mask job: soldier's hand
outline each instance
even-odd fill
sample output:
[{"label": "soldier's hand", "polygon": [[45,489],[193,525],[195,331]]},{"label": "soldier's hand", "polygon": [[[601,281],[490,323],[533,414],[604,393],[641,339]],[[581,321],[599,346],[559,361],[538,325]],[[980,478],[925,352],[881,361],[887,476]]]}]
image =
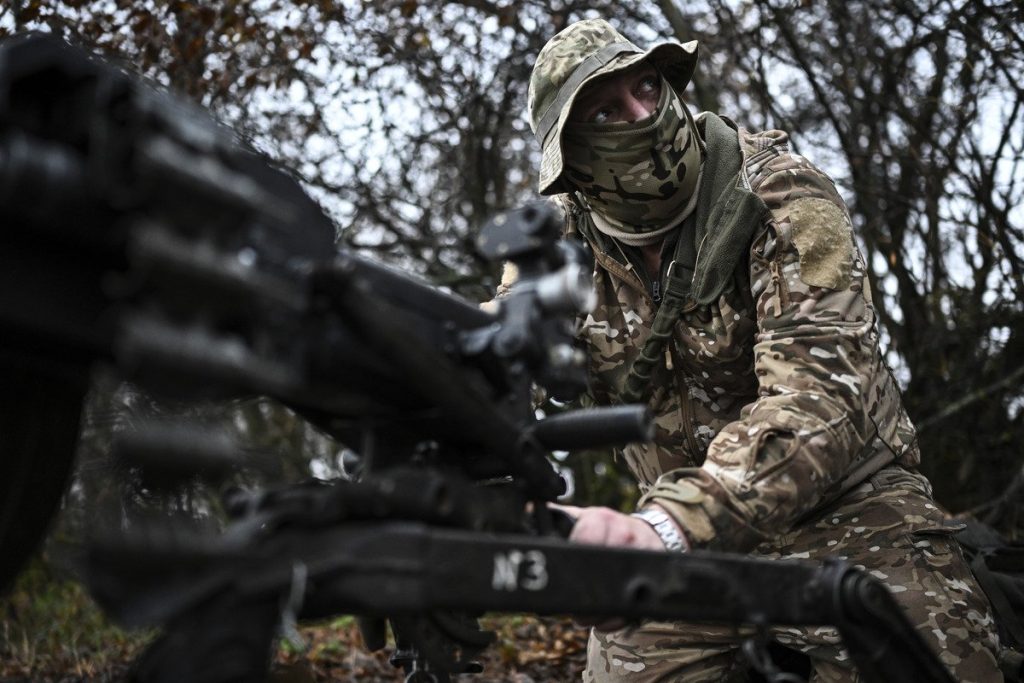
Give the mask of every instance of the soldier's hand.
[{"label": "soldier's hand", "polygon": [[638,549],[657,550],[664,550],[665,546],[660,537],[649,524],[641,519],[604,507],[582,507],[553,505],[556,509],[560,509],[577,520],[568,539],[573,542]]}]

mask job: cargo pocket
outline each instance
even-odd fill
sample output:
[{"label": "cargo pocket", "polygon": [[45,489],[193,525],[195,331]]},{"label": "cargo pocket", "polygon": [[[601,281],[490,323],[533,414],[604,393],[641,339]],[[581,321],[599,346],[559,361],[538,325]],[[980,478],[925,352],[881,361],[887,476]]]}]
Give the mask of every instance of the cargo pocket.
[{"label": "cargo pocket", "polygon": [[918,627],[925,635],[934,637],[942,649],[955,650],[964,647],[977,647],[992,636],[993,622],[988,601],[974,577],[954,535],[965,525],[957,523],[944,524],[940,522],[915,530],[907,535],[911,545],[911,554],[918,585],[906,587],[915,589],[916,594],[907,596],[907,601]]},{"label": "cargo pocket", "polygon": [[928,567],[959,566],[966,569],[967,565],[960,551],[959,545],[954,537],[956,533],[964,528],[964,524],[945,525],[940,523],[935,525],[917,529],[907,534],[913,553],[920,557]]}]

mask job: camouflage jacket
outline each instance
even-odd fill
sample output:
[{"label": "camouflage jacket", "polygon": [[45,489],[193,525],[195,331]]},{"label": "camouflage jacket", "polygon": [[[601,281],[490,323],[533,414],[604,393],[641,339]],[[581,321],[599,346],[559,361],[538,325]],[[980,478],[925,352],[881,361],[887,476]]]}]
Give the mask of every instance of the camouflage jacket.
[{"label": "camouflage jacket", "polygon": [[[655,442],[627,446],[621,453],[645,494],[640,504],[656,502],[676,517],[694,546],[743,552],[784,532],[889,463],[912,467],[920,462],[914,432],[895,383],[882,358],[865,265],[853,239],[849,215],[830,178],[788,147],[788,137],[779,130],[756,133],[741,130],[742,177],[770,209],[765,221],[755,229],[748,256],[735,271],[733,286],[709,306],[690,306],[679,321],[664,364],[656,368],[648,401],[657,421]],[[580,335],[589,352],[592,398],[599,404],[615,404],[631,365],[648,335],[657,308],[641,261],[624,249],[606,254],[595,248],[595,283],[599,305],[580,325]],[[566,232],[575,233],[586,218],[565,194],[554,199],[566,212]]]}]

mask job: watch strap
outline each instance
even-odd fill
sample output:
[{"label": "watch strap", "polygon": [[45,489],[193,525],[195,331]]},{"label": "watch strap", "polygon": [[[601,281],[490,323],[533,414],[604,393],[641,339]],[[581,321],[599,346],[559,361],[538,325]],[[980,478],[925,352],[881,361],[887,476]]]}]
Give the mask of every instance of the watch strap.
[{"label": "watch strap", "polygon": [[654,509],[645,509],[632,513],[632,516],[642,520],[652,527],[664,544],[667,550],[683,552],[689,549],[689,545],[685,537],[676,524],[665,512]]}]

